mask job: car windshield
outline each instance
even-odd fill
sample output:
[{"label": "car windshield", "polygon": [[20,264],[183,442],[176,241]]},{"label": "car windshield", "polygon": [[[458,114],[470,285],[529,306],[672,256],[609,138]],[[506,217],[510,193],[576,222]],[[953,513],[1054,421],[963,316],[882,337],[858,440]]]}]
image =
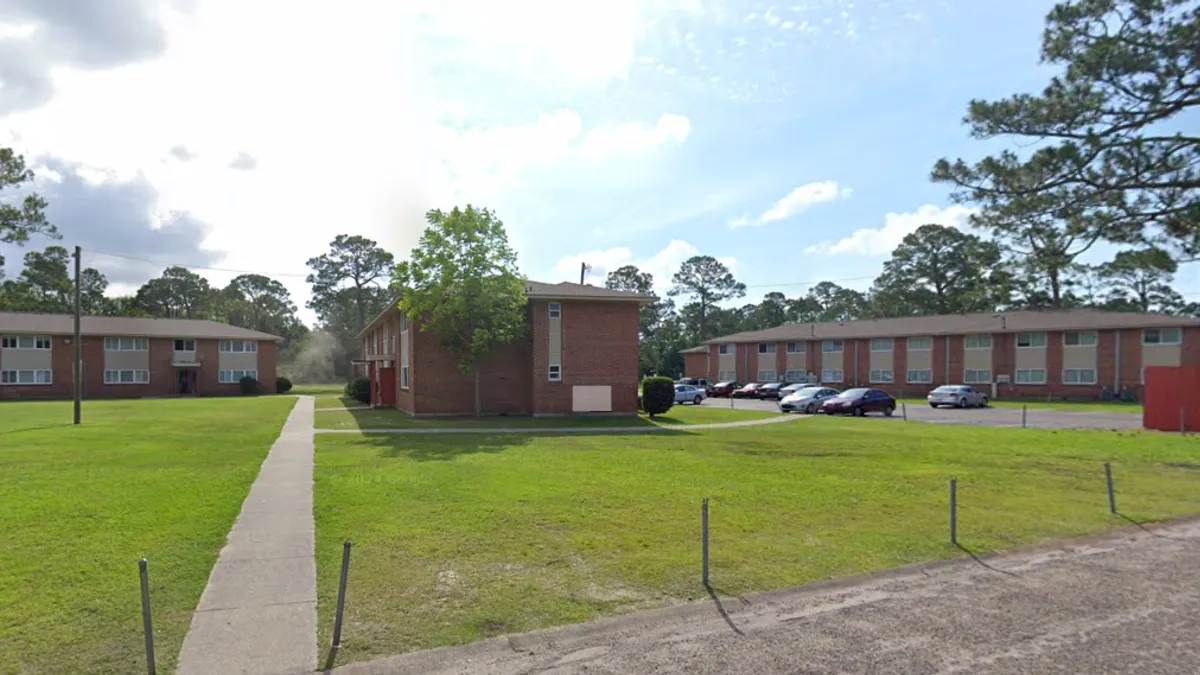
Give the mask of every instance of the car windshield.
[{"label": "car windshield", "polygon": [[863,396],[870,390],[863,388],[857,388],[844,391],[841,395],[841,397],[846,398],[858,398]]},{"label": "car windshield", "polygon": [[950,386],[946,385],[937,387],[934,391],[936,393],[950,393],[958,391],[960,387],[954,386]]},{"label": "car windshield", "polygon": [[783,386],[779,383],[773,383],[771,384],[767,384],[762,386],[762,388],[766,389],[770,389],[779,388]]},{"label": "car windshield", "polygon": [[689,387],[686,385],[676,385],[675,388],[676,391],[687,389]]},{"label": "car windshield", "polygon": [[753,383],[751,383],[746,385],[742,388],[747,389],[755,389],[759,387],[760,385]]},{"label": "car windshield", "polygon": [[819,387],[804,387],[794,392],[794,395],[805,397],[815,396],[819,392],[823,389]]},{"label": "car windshield", "polygon": [[725,387],[730,386],[735,383],[729,381],[723,381],[718,383],[714,386],[722,387]]}]

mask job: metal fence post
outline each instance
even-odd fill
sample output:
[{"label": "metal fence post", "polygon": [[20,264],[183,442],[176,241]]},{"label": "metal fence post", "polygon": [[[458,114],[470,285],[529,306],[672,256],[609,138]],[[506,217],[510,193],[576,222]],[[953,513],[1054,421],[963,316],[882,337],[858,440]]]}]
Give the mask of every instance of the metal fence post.
[{"label": "metal fence post", "polygon": [[906,403],[902,402],[901,404],[902,414],[902,419],[907,422],[907,414]]},{"label": "metal fence post", "polygon": [[1186,408],[1181,406],[1180,411],[1180,431],[1181,435],[1186,434]]},{"label": "metal fence post", "polygon": [[156,670],[152,621],[148,575],[148,560],[142,557],[139,561],[139,571],[141,590],[141,595],[147,671],[151,675],[156,675]]},{"label": "metal fence post", "polygon": [[708,498],[704,498],[702,502],[702,577],[703,583],[707,588],[709,585],[709,502]]},{"label": "metal fence post", "polygon": [[1110,511],[1113,515],[1118,514],[1116,502],[1113,477],[1111,465],[1108,461],[1103,464],[1105,468],[1108,498],[1110,507]]},{"label": "metal fence post", "polygon": [[952,477],[950,481],[950,540],[952,544],[957,545],[957,481],[956,477]]},{"label": "metal fence post", "polygon": [[348,540],[344,542],[342,564],[336,612],[332,648],[337,651],[340,647],[347,587],[349,562],[352,543]]},{"label": "metal fence post", "polygon": [[1022,405],[1022,429],[1027,427],[1026,419],[1027,421],[1027,405]]}]

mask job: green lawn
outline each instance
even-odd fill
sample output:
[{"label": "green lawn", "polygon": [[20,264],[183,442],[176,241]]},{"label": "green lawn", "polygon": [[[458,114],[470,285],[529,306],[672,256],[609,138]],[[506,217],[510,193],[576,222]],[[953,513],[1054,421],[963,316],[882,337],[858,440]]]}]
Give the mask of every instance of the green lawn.
[{"label": "green lawn", "polygon": [[1200,465],[1194,439],[1154,433],[1080,432],[974,428],[820,417],[785,425],[642,436],[318,435],[315,478],[321,643],[327,645],[343,539],[354,541],[342,662],[474,640],[708,597],[700,584],[700,501],[711,497],[712,582],[720,593],[743,593],[963,554],[947,542],[947,480],[959,477],[960,542],[977,552],[1130,524],[1108,513],[1102,460],[1113,460],[1121,509],[1139,522],[1200,512]]},{"label": "green lawn", "polygon": [[315,405],[316,409],[338,408],[349,407],[360,407],[366,405],[361,402],[353,398],[342,395],[336,396],[323,395],[315,397]]},{"label": "green lawn", "polygon": [[194,610],[219,551],[262,462],[295,401],[291,396],[258,398],[121,401],[84,401],[82,427],[72,426],[70,402],[0,403],[0,606],[0,674],[145,673],[137,560],[149,558],[159,673],[171,672]]},{"label": "green lawn", "polygon": [[295,395],[308,395],[322,397],[335,397],[343,395],[345,386],[341,384],[327,384],[315,385],[297,384],[287,393]]},{"label": "green lawn", "polygon": [[[1032,410],[1051,410],[1073,412],[1093,412],[1106,413],[1115,412],[1142,415],[1142,407],[1140,403],[1131,403],[1115,401],[1077,401],[1011,400],[1006,399],[996,400],[989,400],[989,405],[993,407],[1019,409],[1025,406]],[[903,398],[898,400],[902,401],[909,405],[927,405],[927,400],[923,398]]]},{"label": "green lawn", "polygon": [[[442,428],[449,427],[510,428],[607,427],[651,426],[679,426],[733,422],[779,417],[781,413],[735,410],[707,406],[675,405],[667,414],[658,416],[652,420],[643,414],[636,417],[624,416],[575,416],[536,418],[526,416],[447,417],[431,417],[415,418],[403,412],[391,409],[344,411],[334,410],[318,411],[314,422],[317,428],[331,429]],[[316,399],[319,405],[324,399]]]}]

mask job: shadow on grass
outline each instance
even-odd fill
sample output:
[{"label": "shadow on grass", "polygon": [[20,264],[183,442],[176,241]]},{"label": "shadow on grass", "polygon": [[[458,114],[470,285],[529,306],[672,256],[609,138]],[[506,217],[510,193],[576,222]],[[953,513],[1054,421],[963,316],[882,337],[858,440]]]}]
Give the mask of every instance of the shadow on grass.
[{"label": "shadow on grass", "polygon": [[1171,540],[1190,544],[1200,546],[1200,541],[1192,539],[1164,534],[1147,527],[1147,524],[1153,524],[1158,521],[1146,520],[1138,520],[1127,515],[1119,512],[1116,515],[1120,518],[1135,526],[1155,538]]},{"label": "shadow on grass", "polygon": [[[732,631],[739,636],[745,636],[744,632],[735,624],[723,605],[720,599],[721,590],[705,583],[705,589],[715,606],[719,614]],[[740,601],[747,604],[745,600],[739,597]]]},{"label": "shadow on grass", "polygon": [[1013,572],[995,567],[987,562],[976,553],[967,547],[960,543],[953,544],[960,550],[965,553],[981,566],[991,571],[1019,579],[1019,575]]},{"label": "shadow on grass", "polygon": [[414,417],[402,411],[391,408],[365,408],[336,411],[350,415],[359,429],[364,431],[394,429],[417,430],[458,429],[467,430],[474,429],[549,430],[566,428],[595,430],[602,432],[607,429],[625,428],[652,431],[684,431],[690,426],[686,421],[668,414],[657,416],[652,420],[642,415],[570,415],[558,417],[535,417],[524,415],[486,414],[479,417],[469,416],[434,416]]}]

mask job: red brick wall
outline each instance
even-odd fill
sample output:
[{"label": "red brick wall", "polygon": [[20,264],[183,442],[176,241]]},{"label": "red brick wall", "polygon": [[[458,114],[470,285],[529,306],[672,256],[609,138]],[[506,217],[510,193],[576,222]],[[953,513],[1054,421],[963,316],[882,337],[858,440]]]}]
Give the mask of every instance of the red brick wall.
[{"label": "red brick wall", "polygon": [[[1181,366],[1195,366],[1200,365],[1200,328],[1185,328],[1183,334],[1183,340],[1181,358]],[[1139,349],[1140,347],[1140,336],[1139,338]]]},{"label": "red brick wall", "polygon": [[754,377],[758,374],[751,371],[747,344],[735,344],[736,379],[744,383],[755,382]]},{"label": "red brick wall", "polygon": [[810,372],[815,374],[819,380],[821,371],[821,342],[809,339],[806,346],[806,369]]},{"label": "red brick wall", "polygon": [[[1133,329],[1122,330],[1119,340],[1121,353],[1120,380],[1121,387],[1127,387],[1136,391],[1141,390],[1142,344],[1142,331]],[[1185,343],[1189,337],[1185,334]]]},{"label": "red brick wall", "polygon": [[[475,382],[473,374],[462,372],[458,367],[457,359],[439,345],[436,334],[420,329],[419,323],[414,321],[409,326],[410,354],[410,391],[406,393],[401,390],[397,396],[397,405],[418,415],[453,415],[473,414],[475,407]],[[532,412],[529,368],[531,348],[530,338],[527,334],[523,339],[501,348],[479,368],[482,413],[487,414],[528,414]]]},{"label": "red brick wall", "polygon": [[[960,335],[950,336],[949,344],[950,354],[950,369],[944,381],[940,382],[935,381],[935,385],[942,384],[956,384],[961,383],[964,378],[965,355],[964,350],[964,338]],[[944,342],[945,338],[939,338]],[[945,358],[944,351],[942,358]]]},{"label": "red brick wall", "polygon": [[[857,386],[869,386],[870,354],[870,339],[859,339],[853,341],[853,347],[854,351],[849,356],[849,366],[855,370],[854,379]],[[855,353],[857,356],[857,365],[854,359]]]},{"label": "red brick wall", "polygon": [[704,353],[686,353],[684,356],[685,366],[684,373],[685,377],[713,379],[715,376],[708,373],[708,354]]},{"label": "red brick wall", "polygon": [[531,364],[533,413],[538,414],[569,414],[572,407],[572,386],[610,385],[612,389],[612,412],[637,413],[638,347],[637,342],[639,307],[634,302],[562,301],[562,382],[548,381],[548,306],[546,301],[530,302],[533,343]]},{"label": "red brick wall", "polygon": [[908,390],[913,389],[914,393],[927,391],[926,385],[907,385],[907,343],[905,338],[896,338],[893,343],[893,372],[894,384],[888,385],[887,390],[892,393],[899,391],[903,395],[907,395]]}]

